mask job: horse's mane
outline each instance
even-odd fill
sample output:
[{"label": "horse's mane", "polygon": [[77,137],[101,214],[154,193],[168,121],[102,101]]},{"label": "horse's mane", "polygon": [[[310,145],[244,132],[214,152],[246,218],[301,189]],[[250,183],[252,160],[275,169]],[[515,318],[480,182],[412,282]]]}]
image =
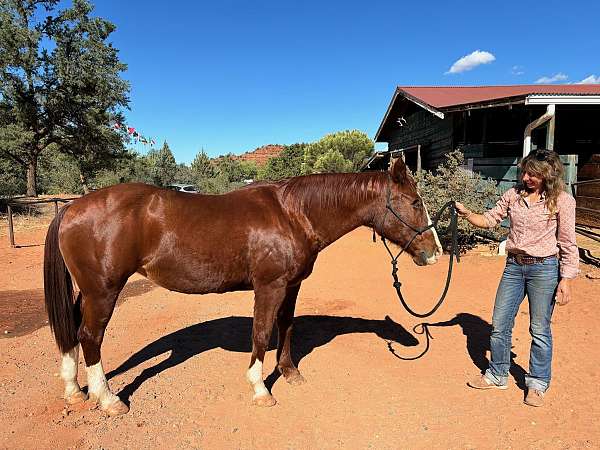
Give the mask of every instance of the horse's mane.
[{"label": "horse's mane", "polygon": [[304,211],[311,208],[334,208],[342,204],[358,204],[372,199],[386,189],[388,178],[385,172],[363,172],[359,173],[317,174],[296,177],[282,180],[278,183],[283,203],[297,210]]}]

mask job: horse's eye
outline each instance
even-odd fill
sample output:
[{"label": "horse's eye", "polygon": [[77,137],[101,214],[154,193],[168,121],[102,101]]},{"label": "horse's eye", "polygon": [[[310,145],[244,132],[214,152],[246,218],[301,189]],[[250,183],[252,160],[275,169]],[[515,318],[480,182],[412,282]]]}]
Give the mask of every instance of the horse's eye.
[{"label": "horse's eye", "polygon": [[419,199],[415,199],[412,203],[412,206],[415,208],[419,208],[421,205],[421,203]]}]

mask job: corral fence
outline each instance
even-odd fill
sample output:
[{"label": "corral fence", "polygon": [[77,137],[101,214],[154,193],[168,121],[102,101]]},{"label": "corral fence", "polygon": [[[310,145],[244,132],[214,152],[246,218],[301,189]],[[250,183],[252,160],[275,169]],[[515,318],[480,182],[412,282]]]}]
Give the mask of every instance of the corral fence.
[{"label": "corral fence", "polygon": [[[578,181],[571,184],[572,195],[576,198],[576,231],[581,234],[587,237],[600,242],[600,233],[598,232],[600,228],[600,178]],[[591,231],[589,228],[595,228]]]},{"label": "corral fence", "polygon": [[38,204],[54,203],[54,208],[55,216],[58,212],[59,208],[58,203],[67,203],[79,197],[74,197],[72,198],[55,198],[40,200],[31,201],[15,200],[6,202],[7,208],[8,230],[8,234],[11,247],[16,248],[14,233],[13,214],[13,208],[20,208]]}]

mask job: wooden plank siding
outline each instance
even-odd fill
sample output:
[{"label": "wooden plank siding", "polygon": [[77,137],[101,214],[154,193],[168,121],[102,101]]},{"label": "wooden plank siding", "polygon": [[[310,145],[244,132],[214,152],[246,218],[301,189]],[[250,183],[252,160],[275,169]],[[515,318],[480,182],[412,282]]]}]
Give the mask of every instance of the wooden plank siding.
[{"label": "wooden plank siding", "polygon": [[[521,159],[516,157],[478,158],[472,158],[472,163],[473,171],[479,173],[484,177],[488,177],[494,179],[499,183],[509,187],[515,184],[518,179],[518,163]],[[565,167],[565,181],[570,189],[571,184],[577,178],[573,175],[577,173],[577,155],[560,155],[561,161]]]},{"label": "wooden plank siding", "polygon": [[417,144],[421,144],[422,168],[428,170],[433,170],[444,161],[445,154],[453,150],[453,120],[451,115],[443,119],[437,117],[425,110],[420,110],[406,117],[406,124],[390,132],[388,146],[389,150],[396,150],[412,146]]},{"label": "wooden plank siding", "polygon": [[[576,186],[576,197],[577,205],[576,218],[577,224],[598,228],[600,228],[600,181],[586,183]],[[600,158],[600,154],[591,154],[582,159],[577,175],[578,182],[596,180],[600,180]]]}]

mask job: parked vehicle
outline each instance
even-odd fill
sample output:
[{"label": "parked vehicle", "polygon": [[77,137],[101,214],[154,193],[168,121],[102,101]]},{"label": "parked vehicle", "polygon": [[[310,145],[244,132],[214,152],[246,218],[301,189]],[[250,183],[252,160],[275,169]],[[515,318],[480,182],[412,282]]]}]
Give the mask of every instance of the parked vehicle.
[{"label": "parked vehicle", "polygon": [[199,193],[198,189],[195,185],[191,184],[181,184],[178,183],[167,186],[168,190],[169,189],[181,192],[192,193]]}]

